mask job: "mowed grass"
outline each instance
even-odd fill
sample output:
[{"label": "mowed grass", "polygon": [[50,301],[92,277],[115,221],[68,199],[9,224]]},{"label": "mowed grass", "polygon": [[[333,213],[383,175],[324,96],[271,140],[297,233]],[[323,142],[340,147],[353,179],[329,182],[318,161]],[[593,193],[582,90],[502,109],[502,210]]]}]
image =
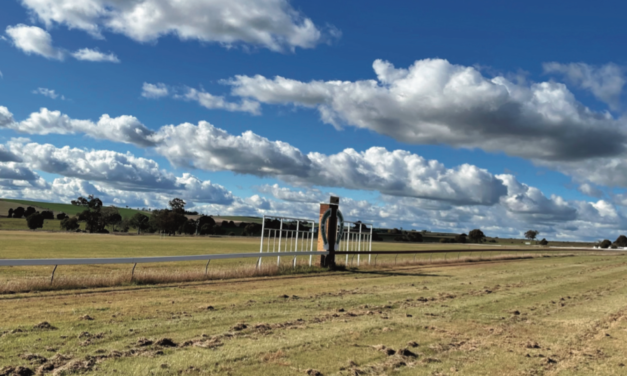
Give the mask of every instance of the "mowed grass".
[{"label": "mowed grass", "polygon": [[[33,231],[0,231],[0,241],[3,246],[0,252],[0,259],[65,258],[119,258],[241,253],[258,253],[260,238],[256,237],[234,237],[182,236],[162,237],[158,235],[131,235],[97,234]],[[184,281],[205,279],[226,278],[232,270],[236,271],[230,276],[251,275],[258,258],[212,260],[205,276],[206,261],[163,263],[139,263],[135,269],[135,279],[131,280],[134,263],[90,265],[60,265],[56,270],[54,287],[48,284],[54,266],[34,266],[0,267],[0,291],[22,291],[32,289],[64,288],[64,286],[83,287],[140,283],[171,282],[177,279]],[[480,251],[469,253],[440,254],[436,253],[393,255],[337,255],[337,263],[351,267],[371,265],[414,263],[430,263],[460,261],[521,253],[519,249],[514,248],[453,244],[425,244],[390,242],[373,242],[373,251],[458,249],[464,251],[480,248],[495,249],[491,252]],[[265,257],[262,265],[279,265],[283,267],[291,267],[294,257]],[[295,259],[298,266],[309,266],[310,256],[300,256]],[[282,249],[295,249],[294,239],[284,240]],[[546,250],[525,250],[524,254],[536,254],[549,252]],[[315,256],[310,258],[314,265],[320,259]],[[265,272],[272,274],[279,270]]]},{"label": "mowed grass", "polygon": [[[627,328],[627,257],[605,255],[601,256],[551,257],[493,263],[474,263],[462,265],[404,266],[313,274],[148,286],[133,286],[92,290],[0,295],[3,319],[0,323],[0,368],[22,366],[35,370],[43,363],[42,374],[80,372],[85,374],[150,375],[314,375],[364,375],[625,375]],[[45,320],[55,329],[34,328]]]}]

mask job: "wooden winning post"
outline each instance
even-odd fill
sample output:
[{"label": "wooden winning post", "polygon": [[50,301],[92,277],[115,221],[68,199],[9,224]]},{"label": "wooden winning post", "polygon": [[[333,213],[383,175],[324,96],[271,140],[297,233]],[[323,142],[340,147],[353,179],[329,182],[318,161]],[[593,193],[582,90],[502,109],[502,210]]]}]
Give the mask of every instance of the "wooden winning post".
[{"label": "wooden winning post", "polygon": [[[335,249],[337,233],[337,213],[339,205],[339,197],[331,196],[329,203],[321,203],[320,206],[319,229],[318,236],[318,242],[317,251],[328,251],[329,255],[322,255],[320,259],[320,266],[325,267],[334,268],[336,264],[335,261]],[[323,218],[330,209],[330,215],[327,220],[325,228],[323,228]],[[323,230],[327,235],[327,248],[326,250],[323,237]]]}]

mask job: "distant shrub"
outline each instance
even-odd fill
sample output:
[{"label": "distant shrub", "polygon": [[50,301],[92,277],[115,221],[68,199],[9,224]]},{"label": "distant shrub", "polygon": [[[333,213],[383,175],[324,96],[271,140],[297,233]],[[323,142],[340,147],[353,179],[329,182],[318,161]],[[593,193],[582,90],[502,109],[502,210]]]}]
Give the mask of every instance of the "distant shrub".
[{"label": "distant shrub", "polygon": [[231,236],[235,236],[235,233],[233,232],[231,232],[227,235]]},{"label": "distant shrub", "polygon": [[8,218],[12,218],[13,216],[13,210],[11,207],[8,211]]},{"label": "distant shrub", "polygon": [[620,235],[616,240],[614,243],[615,244],[618,246],[623,247],[627,247],[627,237],[624,235]]},{"label": "distant shrub", "polygon": [[549,244],[549,243],[544,237],[539,243],[540,245],[545,246]]},{"label": "distant shrub", "polygon": [[32,230],[36,230],[38,228],[42,228],[44,223],[44,218],[42,214],[40,213],[34,213],[29,216],[26,219],[28,227]]},{"label": "distant shrub", "polygon": [[466,243],[467,241],[467,235],[463,233],[462,234],[456,235],[455,238],[454,237],[456,243]]},{"label": "distant shrub", "polygon": [[79,229],[80,225],[77,218],[75,217],[70,218],[66,216],[66,218],[62,219],[60,223],[61,230],[62,229],[66,231],[74,231]]},{"label": "distant shrub", "polygon": [[68,218],[68,216],[64,213],[60,213],[56,215],[56,217],[58,220],[62,220]]},{"label": "distant shrub", "polygon": [[608,239],[603,240],[600,244],[600,247],[606,249],[612,244]]},{"label": "distant shrub", "polygon": [[22,207],[17,207],[13,212],[13,218],[20,218],[24,217],[25,209]]},{"label": "distant shrub", "polygon": [[44,218],[45,219],[52,220],[56,217],[54,217],[54,213],[51,211],[42,211],[41,214]]},{"label": "distant shrub", "polygon": [[37,212],[36,211],[34,207],[32,207],[28,206],[24,213],[24,217],[28,217],[33,214]]}]

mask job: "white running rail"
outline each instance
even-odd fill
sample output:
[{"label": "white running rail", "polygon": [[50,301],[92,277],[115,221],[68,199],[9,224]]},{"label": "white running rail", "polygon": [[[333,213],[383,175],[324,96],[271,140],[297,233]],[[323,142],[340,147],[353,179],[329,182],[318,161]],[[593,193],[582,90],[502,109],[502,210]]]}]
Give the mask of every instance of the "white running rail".
[{"label": "white running rail", "polygon": [[[336,251],[355,252],[372,251],[372,246],[373,224],[367,223],[344,221],[344,230],[341,241],[340,246]],[[360,266],[360,253],[357,253],[357,266]],[[349,260],[349,256],[347,253],[346,256],[345,265],[348,266]],[[368,265],[371,261],[371,256],[369,253],[368,258]],[[351,264],[354,256],[351,257]]]},{"label": "white running rail", "polygon": [[[54,266],[51,277],[50,282],[52,284],[56,270],[59,265],[86,265],[109,264],[134,264],[131,275],[134,276],[135,267],[140,263],[180,262],[181,261],[207,261],[205,268],[205,275],[207,275],[210,260],[245,258],[252,258],[271,257],[278,255],[285,255],[294,256],[294,260],[298,256],[317,255],[328,254],[328,252],[291,252],[287,253],[264,254],[252,253],[216,254],[204,255],[174,256],[150,257],[118,258],[94,258],[40,259],[0,259],[0,266]],[[256,266],[259,267],[260,263],[259,261]],[[294,267],[296,266],[294,261]]]},{"label": "white running rail", "polygon": [[249,253],[217,254],[200,255],[178,256],[145,257],[123,258],[90,258],[42,259],[0,259],[0,266],[24,266],[79,265],[116,264],[126,264],[171,262],[188,261],[207,261],[221,259],[272,257],[283,255],[289,256],[324,255],[329,252],[284,252],[282,253],[267,254]]},{"label": "white running rail", "polygon": [[[273,256],[277,256],[277,265],[280,264],[281,255],[294,256],[293,261],[295,267],[297,256],[304,252],[310,255],[309,264],[311,267],[313,255],[325,255],[329,253],[314,251],[314,241],[316,226],[315,221],[310,219],[264,215],[262,219],[262,229],[260,243],[260,250],[259,254],[263,254],[263,257]],[[266,227],[268,221],[278,222],[278,229],[274,228]],[[258,261],[261,265],[261,256]]]}]

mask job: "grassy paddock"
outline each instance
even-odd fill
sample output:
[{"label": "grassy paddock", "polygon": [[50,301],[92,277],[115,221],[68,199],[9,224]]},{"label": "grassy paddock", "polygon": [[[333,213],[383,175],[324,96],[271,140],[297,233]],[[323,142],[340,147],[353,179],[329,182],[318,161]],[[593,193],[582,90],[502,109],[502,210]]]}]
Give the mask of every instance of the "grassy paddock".
[{"label": "grassy paddock", "polygon": [[508,262],[470,263],[443,265],[395,265],[338,272],[168,284],[157,286],[127,286],[115,288],[0,295],[3,316],[0,325],[0,368],[22,366],[48,374],[57,374],[226,375],[313,375],[315,369],[324,375],[622,375],[627,361],[623,346],[627,338],[627,258],[613,255],[589,256],[578,254],[574,257],[539,257]]},{"label": "grassy paddock", "polygon": [[[0,267],[0,293],[77,288],[88,288],[155,283],[167,283],[257,276],[280,275],[290,272],[294,257],[263,258],[261,270],[256,269],[257,258],[241,259],[212,260],[205,275],[206,261],[138,264],[132,276],[133,264],[77,265],[61,265],[56,269],[54,281],[50,283],[53,266]],[[3,249],[0,258],[107,258],[242,253],[257,253],[259,249],[259,239],[242,237],[195,237],[183,236],[171,237],[98,234],[4,231],[0,233]],[[390,255],[337,255],[337,264],[349,268],[362,268],[412,264],[421,265],[515,258],[523,256],[539,256],[548,251],[526,249],[523,254],[516,248],[496,247],[484,247],[495,251],[487,251],[472,245],[387,243],[377,242],[372,244],[374,251],[460,249],[459,253],[433,253]],[[301,273],[308,268],[310,256],[300,256],[295,259]],[[314,265],[319,259],[314,256],[312,260]]]}]

